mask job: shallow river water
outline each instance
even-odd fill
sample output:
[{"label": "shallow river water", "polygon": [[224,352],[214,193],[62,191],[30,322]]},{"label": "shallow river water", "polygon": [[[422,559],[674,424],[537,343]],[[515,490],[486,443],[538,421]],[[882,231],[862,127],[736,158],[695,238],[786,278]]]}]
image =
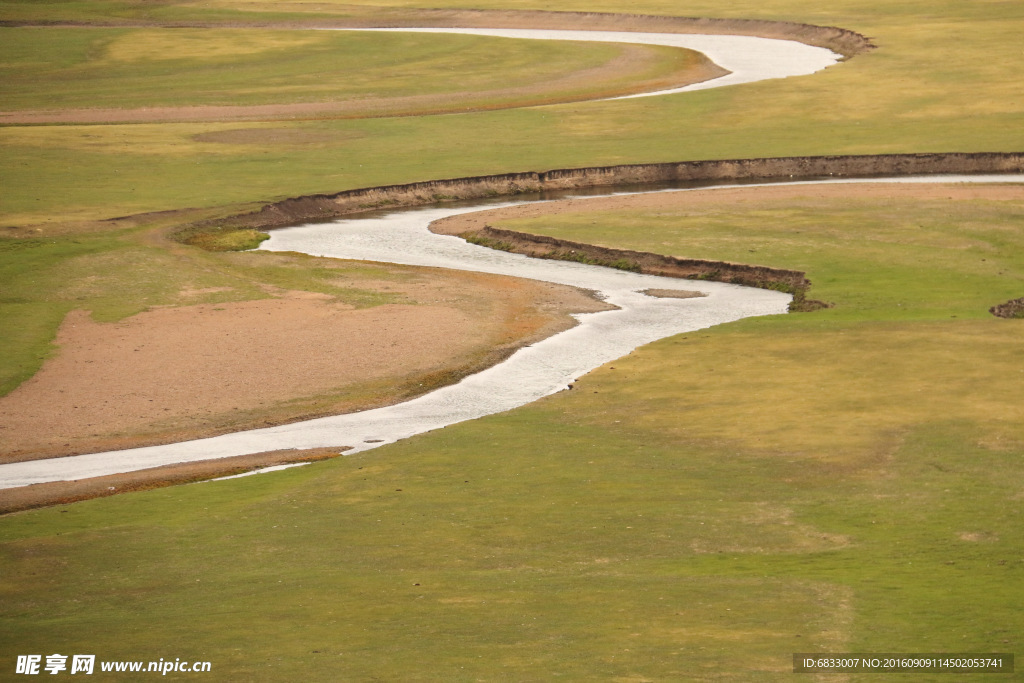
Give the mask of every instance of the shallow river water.
[{"label": "shallow river water", "polygon": [[[0,465],[0,489],[52,481],[81,479],[166,465],[278,450],[350,446],[355,453],[459,422],[515,408],[564,389],[581,375],[656,339],[749,317],[783,314],[790,296],[776,292],[711,282],[697,282],[644,275],[567,262],[538,260],[470,245],[459,238],[435,235],[427,230],[429,222],[453,214],[500,206],[494,202],[472,207],[435,207],[275,231],[262,248],[336,257],[470,270],[530,278],[591,289],[619,309],[577,316],[578,326],[520,350],[502,363],[419,398],[390,407],[180,443],[38,461]],[[812,73],[837,61],[835,53],[789,41],[732,36],[469,29],[419,29],[423,31],[471,33],[517,37],[645,42],[698,49],[733,74],[685,89],[698,89]],[[640,291],[653,288],[702,291],[706,297],[684,299],[648,297]],[[1007,176],[955,180],[1011,180]]]},{"label": "shallow river water", "polygon": [[[619,309],[579,315],[578,326],[518,351],[502,363],[419,398],[389,407],[173,444],[47,460],[0,465],[0,488],[105,475],[159,466],[277,450],[351,446],[354,453],[459,422],[515,408],[564,389],[583,374],[658,339],[747,317],[785,313],[790,296],[776,292],[719,283],[658,277],[568,262],[541,260],[471,245],[456,237],[432,234],[427,228],[432,221],[454,214],[511,205],[491,202],[479,206],[414,209],[376,216],[276,230],[262,248],[267,250],[296,251],[325,256],[469,270],[530,278],[591,289]],[[874,179],[869,182],[1024,182],[1024,175]],[[702,291],[706,297],[684,299],[648,297],[640,292],[651,288]],[[833,180],[820,182],[840,183],[865,181]]]},{"label": "shallow river water", "polygon": [[611,99],[621,99],[678,93],[795,76],[809,75],[837,63],[843,57],[830,50],[794,41],[751,36],[568,30],[470,28],[402,28],[398,29],[334,29],[330,30],[391,31],[477,35],[505,38],[626,43],[683,48],[699,52],[730,73],[716,79],[677,88],[640,93]]}]

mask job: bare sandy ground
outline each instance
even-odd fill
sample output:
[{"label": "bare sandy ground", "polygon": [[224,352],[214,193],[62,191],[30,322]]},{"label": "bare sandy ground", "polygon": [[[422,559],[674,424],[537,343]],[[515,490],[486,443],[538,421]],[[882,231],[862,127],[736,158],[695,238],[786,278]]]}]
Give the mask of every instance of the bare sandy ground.
[{"label": "bare sandy ground", "polygon": [[405,289],[416,301],[355,310],[324,295],[290,291],[271,299],[153,309],[115,323],[95,323],[86,311],[74,311],[65,318],[56,340],[60,351],[34,376],[0,401],[0,463],[167,442],[372,407],[401,400],[490,364],[517,347],[575,324],[565,311],[595,310],[603,305],[576,289],[483,274],[433,274]]}]

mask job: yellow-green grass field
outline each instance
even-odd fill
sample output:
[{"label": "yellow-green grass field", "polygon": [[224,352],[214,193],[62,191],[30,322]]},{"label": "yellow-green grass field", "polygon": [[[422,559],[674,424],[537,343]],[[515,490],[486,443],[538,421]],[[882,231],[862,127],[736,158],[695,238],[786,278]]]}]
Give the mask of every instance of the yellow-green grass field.
[{"label": "yellow-green grass field", "polygon": [[[523,40],[496,40],[486,37],[369,32],[223,29],[0,28],[0,102],[4,111],[94,108],[122,108],[288,104],[358,101],[366,104],[342,112],[348,118],[389,114],[407,115],[421,109],[458,111],[591,98],[629,92],[646,82],[674,77],[702,59],[696,53],[666,48],[635,48],[619,45]],[[643,59],[608,73],[569,82],[574,73],[597,70],[636,49]],[[375,103],[395,97],[411,98],[404,107],[389,109]],[[560,87],[556,92],[544,87],[551,81]],[[441,102],[427,100],[426,95],[445,99]]]},{"label": "yellow-green grass field", "polygon": [[[9,127],[0,128],[0,149],[5,160],[0,176],[5,191],[0,199],[0,225],[35,223],[77,216],[101,217],[185,206],[216,206],[378,184],[500,172],[621,163],[812,154],[949,151],[1013,151],[1024,148],[1024,107],[1017,80],[1024,58],[1017,47],[1024,11],[1017,3],[857,3],[844,10],[803,2],[766,2],[748,16],[792,19],[803,10],[802,21],[837,25],[867,34],[879,47],[819,74],[782,81],[668,97],[396,119],[103,126]],[[271,135],[266,145],[225,142],[220,132],[237,129],[301,130],[300,135]],[[685,15],[744,17],[744,8],[704,2],[687,5]],[[27,8],[56,20],[63,4],[5,3],[0,10],[15,17]],[[24,28],[45,44],[60,44],[71,29]],[[160,3],[158,10],[200,11],[195,4]],[[628,11],[669,12],[665,6],[630,4]],[[501,59],[482,62],[479,71],[503,72]],[[435,74],[439,91],[452,73],[442,69]],[[350,42],[355,37],[334,37],[331,41]]]},{"label": "yellow-green grass field", "polygon": [[[987,444],[1024,445],[1021,411],[1024,404],[1024,371],[1014,359],[1024,352],[1021,322],[996,318],[988,308],[1024,293],[1024,202],[1019,199],[946,199],[940,189],[928,198],[903,196],[884,186],[858,197],[823,196],[809,188],[805,196],[752,198],[724,205],[679,203],[679,207],[598,212],[583,209],[527,219],[500,219],[494,226],[607,246],[714,260],[753,263],[803,271],[813,284],[807,296],[831,303],[831,309],[723,326],[688,338],[702,340],[712,355],[691,357],[691,344],[654,346],[663,351],[652,366],[678,367],[678,371],[615,387],[614,394],[637,393],[650,408],[640,420],[654,431],[673,431],[743,442],[746,448],[809,453],[830,459],[861,458],[900,441],[907,427],[948,419],[978,424]],[[658,408],[670,396],[687,396],[685,414]]]},{"label": "yellow-green grass field", "polygon": [[832,310],[746,321],[656,342],[585,377],[570,391],[510,413],[459,425],[383,449],[269,477],[182,487],[9,516],[0,527],[5,557],[6,651],[96,651],[111,659],[178,657],[211,661],[231,678],[251,680],[541,680],[779,680],[788,678],[792,652],[1012,652],[1020,643],[1021,505],[1024,443],[1020,321],[994,319],[985,306],[1021,287],[1021,202],[810,198],[680,212],[571,215],[499,225],[573,238],[589,233],[600,243],[709,258],[734,258],[753,249],[759,264],[805,269]]},{"label": "yellow-green grass field", "polygon": [[[11,676],[17,654],[94,653],[102,660],[209,660],[219,680],[789,680],[793,652],[1014,652],[1022,631],[1022,393],[1020,321],[993,319],[986,307],[1022,295],[1022,212],[1019,202],[899,201],[887,203],[823,201],[708,210],[703,215],[615,215],[505,226],[615,246],[808,270],[813,296],[836,304],[829,310],[747,321],[662,340],[586,376],[573,389],[516,411],[444,429],[381,449],[269,476],[192,485],[10,515],[0,520],[0,670]],[[296,194],[461,175],[618,163],[806,154],[1022,150],[1024,102],[1019,94],[1021,5],[1009,2],[855,2],[631,3],[609,2],[561,4],[556,8],[778,19],[842,26],[869,35],[880,47],[814,76],[675,97],[410,118],[239,123],[5,127],[0,130],[0,223],[9,234],[0,253],[3,341],[20,358],[40,358],[81,274],[111,286],[89,294],[111,320],[179,292],[175,263],[202,278],[269,279],[255,255],[167,251],[145,237],[174,219],[147,219],[131,232],[109,233],[93,219],[194,206],[212,214]],[[317,16],[308,2],[0,3],[0,19],[44,21],[281,19]],[[390,14],[407,8],[321,2],[323,16]],[[288,271],[290,286],[316,288],[317,275]],[[59,42],[62,29],[30,29]],[[25,377],[34,360],[6,376]],[[377,293],[348,293],[372,303]]]}]

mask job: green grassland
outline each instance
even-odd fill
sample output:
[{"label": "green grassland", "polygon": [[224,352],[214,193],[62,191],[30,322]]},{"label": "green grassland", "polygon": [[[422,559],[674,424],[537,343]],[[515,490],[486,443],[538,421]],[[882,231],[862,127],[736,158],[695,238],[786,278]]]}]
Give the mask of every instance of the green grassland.
[{"label": "green grassland", "polygon": [[502,224],[551,234],[711,258],[734,258],[755,249],[757,263],[808,269],[816,294],[836,303],[830,310],[752,320],[662,340],[590,374],[569,391],[513,412],[447,428],[387,448],[269,477],[183,487],[10,516],[4,523],[6,651],[98,651],[110,658],[181,656],[206,661],[242,679],[506,680],[780,680],[789,677],[790,653],[808,651],[1013,651],[1020,641],[1020,508],[1023,446],[1020,324],[987,315],[988,300],[1020,288],[1022,205],[1012,201],[839,200],[807,199],[674,213],[588,215]]},{"label": "green grassland", "polygon": [[[989,443],[1024,444],[1019,412],[1024,402],[1024,376],[1013,360],[1024,350],[1019,323],[993,317],[987,309],[1024,292],[1024,203],[1018,200],[971,200],[897,198],[882,190],[861,199],[807,196],[795,199],[749,199],[735,205],[626,210],[596,213],[582,210],[552,216],[498,221],[498,227],[616,247],[706,259],[751,263],[804,271],[812,283],[808,297],[827,301],[834,307],[809,314],[743,322],[696,335],[721,355],[692,357],[689,344],[652,346],[665,352],[652,358],[647,378],[634,389],[615,389],[646,394],[649,407],[642,421],[655,431],[681,430],[707,438],[742,442],[744,449],[769,449],[859,459],[899,442],[908,428],[946,418],[977,424]],[[686,425],[673,424],[678,416],[658,408],[661,398],[687,396]],[[658,378],[656,366],[680,368]]]},{"label": "green grassland", "polygon": [[[790,19],[802,5],[806,21],[840,25],[869,35],[880,48],[813,76],[680,96],[395,119],[105,126],[9,127],[0,128],[0,149],[6,162],[0,170],[0,225],[37,223],[65,216],[101,217],[185,206],[214,206],[387,183],[502,172],[590,165],[692,159],[879,152],[1004,151],[1024,149],[1024,111],[1017,80],[1024,58],[1017,47],[1024,11],[1017,3],[942,3],[916,13],[901,3],[861,3],[843,11],[787,1],[774,10],[775,17]],[[226,144],[202,135],[232,128],[300,129],[304,135],[287,144]],[[741,8],[725,10],[720,3],[694,3],[686,14],[742,17]],[[33,29],[48,43],[60,42],[64,29]],[[768,17],[776,3],[764,3],[754,16]],[[500,60],[484,64],[500,72]],[[648,10],[642,3],[629,11]],[[159,177],[159,186],[144,180]],[[56,15],[59,5],[46,5]]]},{"label": "green grassland", "polygon": [[[551,41],[499,40],[484,37],[330,31],[289,31],[233,29],[121,29],[95,28],[25,29],[0,29],[0,101],[4,110],[116,107],[121,108],[210,105],[248,105],[357,100],[433,95],[438,96],[478,92],[483,94],[457,104],[465,110],[493,105],[487,91],[521,88],[566,77],[578,71],[601,66],[623,52],[623,46],[594,43],[576,44]],[[597,97],[607,90],[626,87],[634,81],[667,76],[696,59],[693,54],[661,48],[650,51],[651,64],[607,79],[593,79],[574,89],[566,87],[556,94],[561,99]],[[531,101],[526,95],[505,95],[507,106]],[[369,106],[348,116],[372,115],[376,112]]]},{"label": "green grassland", "polygon": [[901,186],[873,186],[860,197],[837,197],[827,192],[840,186],[793,188],[794,197],[731,196],[721,206],[712,202],[687,203],[685,193],[676,194],[677,205],[645,210],[640,201],[618,211],[593,211],[585,205],[552,215],[491,221],[495,227],[618,248],[697,258],[763,265],[805,272],[813,284],[808,296],[834,303],[836,308],[803,319],[816,325],[871,321],[945,321],[951,318],[989,320],[988,308],[1024,292],[1024,204],[1012,198],[947,199],[939,188],[929,197],[900,196]]},{"label": "green grassland", "polygon": [[[1014,202],[901,202],[808,202],[710,210],[701,215],[614,215],[517,226],[610,245],[808,270],[813,296],[836,303],[828,311],[751,320],[663,340],[588,375],[575,388],[516,411],[440,430],[374,451],[268,476],[179,487],[6,516],[0,522],[0,670],[11,672],[17,653],[96,653],[100,659],[208,659],[218,680],[789,680],[792,652],[1012,652],[1021,646],[1023,430],[1020,321],[992,319],[985,309],[1021,293],[1022,206]],[[859,0],[828,4],[794,0],[723,3],[603,2],[557,8],[781,19],[842,26],[870,35],[880,48],[813,76],[675,97],[397,119],[0,128],[0,221],[13,236],[3,241],[4,313],[4,344],[41,336],[80,295],[112,318],[178,295],[174,269],[206,279],[257,280],[255,255],[154,247],[145,237],[159,224],[117,234],[68,222],[153,210],[239,205],[312,192],[471,174],[617,163],[804,154],[1024,150],[1024,101],[1019,96],[1021,4]],[[0,16],[23,20],[169,20],[309,17],[308,3],[0,2]],[[404,8],[322,2],[324,17],[399,12]],[[290,268],[295,287],[316,287],[317,276]]]}]

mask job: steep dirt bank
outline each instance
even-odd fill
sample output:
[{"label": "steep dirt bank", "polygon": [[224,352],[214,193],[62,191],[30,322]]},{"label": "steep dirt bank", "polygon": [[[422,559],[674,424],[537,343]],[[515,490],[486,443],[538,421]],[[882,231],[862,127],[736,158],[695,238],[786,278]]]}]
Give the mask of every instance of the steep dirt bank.
[{"label": "steep dirt bank", "polygon": [[989,309],[992,314],[998,317],[1010,319],[1017,319],[1024,318],[1024,298],[1018,298],[993,307]]},{"label": "steep dirt bank", "polygon": [[409,207],[444,202],[580,189],[680,183],[789,180],[826,177],[866,178],[889,175],[997,173],[1024,172],[1024,152],[1008,153],[955,153],[834,156],[691,161],[567,169],[470,177],[366,188],[286,199],[266,206],[257,211],[217,221],[206,221],[187,226],[192,232],[226,227],[270,229],[330,219],[369,210]]},{"label": "steep dirt bank", "polygon": [[486,226],[480,230],[462,235],[467,240],[480,245],[527,255],[536,258],[574,261],[623,269],[641,273],[675,278],[716,281],[788,292],[794,294],[794,310],[802,311],[822,307],[821,302],[808,302],[804,297],[811,284],[804,272],[720,261],[684,259],[647,252],[611,248]]}]

